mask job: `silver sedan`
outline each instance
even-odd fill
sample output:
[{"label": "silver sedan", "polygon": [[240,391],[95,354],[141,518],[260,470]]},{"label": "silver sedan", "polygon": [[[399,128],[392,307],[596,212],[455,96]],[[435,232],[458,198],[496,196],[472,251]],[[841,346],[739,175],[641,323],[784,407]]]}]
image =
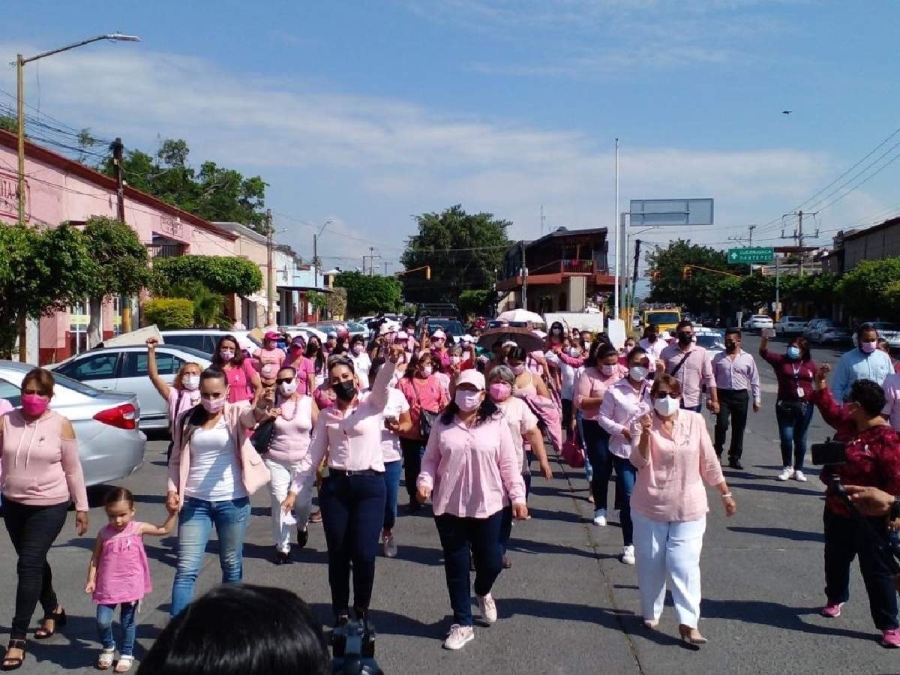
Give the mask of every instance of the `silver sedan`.
[{"label": "silver sedan", "polygon": [[[54,372],[56,383],[51,407],[72,422],[78,442],[79,452],[87,486],[118,480],[132,474],[142,466],[146,437],[139,429],[140,407],[135,394],[106,393]],[[20,405],[22,379],[34,366],[8,361],[0,361],[0,396],[16,407]]]}]

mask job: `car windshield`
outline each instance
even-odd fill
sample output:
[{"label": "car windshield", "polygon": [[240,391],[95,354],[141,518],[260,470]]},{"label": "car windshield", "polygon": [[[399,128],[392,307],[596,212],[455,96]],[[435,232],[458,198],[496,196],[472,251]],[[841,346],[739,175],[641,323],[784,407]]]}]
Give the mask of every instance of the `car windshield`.
[{"label": "car windshield", "polygon": [[680,320],[680,315],[676,312],[653,312],[646,315],[646,320],[648,324],[664,325],[673,324],[677,324]]},{"label": "car windshield", "polygon": [[53,371],[53,376],[57,384],[61,385],[76,392],[93,398],[101,395],[105,392],[61,374],[57,371]]},{"label": "car windshield", "polygon": [[887,331],[892,332],[900,330],[900,327],[896,324],[885,322],[873,322],[872,325],[874,327],[879,331]]},{"label": "car windshield", "polygon": [[456,337],[464,335],[463,327],[460,322],[452,320],[428,320],[428,332],[432,333],[440,327],[444,332]]},{"label": "car windshield", "polygon": [[708,334],[699,334],[697,337],[697,344],[706,349],[716,349],[720,350],[724,349],[722,337],[718,335]]}]

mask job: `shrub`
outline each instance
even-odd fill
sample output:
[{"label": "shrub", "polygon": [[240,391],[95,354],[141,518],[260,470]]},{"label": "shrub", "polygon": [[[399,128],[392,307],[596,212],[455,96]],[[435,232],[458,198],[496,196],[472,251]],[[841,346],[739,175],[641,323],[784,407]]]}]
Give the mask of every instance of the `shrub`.
[{"label": "shrub", "polygon": [[145,325],[156,324],[160,330],[190,328],[194,326],[194,317],[195,309],[193,301],[183,298],[160,298],[147,301],[143,306],[143,317]]}]

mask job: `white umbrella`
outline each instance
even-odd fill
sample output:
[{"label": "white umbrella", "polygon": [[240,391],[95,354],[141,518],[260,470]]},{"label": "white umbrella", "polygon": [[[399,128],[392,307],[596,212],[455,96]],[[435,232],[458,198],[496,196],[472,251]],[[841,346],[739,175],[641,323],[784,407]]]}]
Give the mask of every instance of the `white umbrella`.
[{"label": "white umbrella", "polygon": [[501,313],[497,318],[501,321],[506,321],[512,323],[523,323],[544,324],[544,319],[538,314],[522,309],[516,309]]}]

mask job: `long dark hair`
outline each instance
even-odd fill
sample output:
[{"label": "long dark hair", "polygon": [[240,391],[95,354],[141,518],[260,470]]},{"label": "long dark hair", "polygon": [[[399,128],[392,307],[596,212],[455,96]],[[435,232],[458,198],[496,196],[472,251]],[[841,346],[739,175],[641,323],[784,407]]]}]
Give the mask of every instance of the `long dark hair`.
[{"label": "long dark hair", "polygon": [[326,361],[322,345],[318,338],[312,337],[307,341],[306,358],[314,358],[314,363],[315,371],[317,374],[323,371],[326,365]]},{"label": "long dark hair", "polygon": [[229,584],[217,587],[190,603],[184,611],[170,621],[155,642],[137,671],[138,675],[265,675],[272,673],[302,673],[310,675],[326,675],[331,672],[330,657],[320,625],[307,604],[294,593],[286,589],[245,584]]},{"label": "long dark hair", "polygon": [[242,367],[244,359],[243,351],[237,339],[232,335],[225,335],[220,338],[216,345],[215,352],[212,356],[211,363],[219,369],[224,369],[226,363],[221,357],[220,352],[225,341],[230,341],[234,343],[235,347],[235,355],[230,363],[237,367]]},{"label": "long dark hair", "polygon": [[433,365],[433,372],[436,372],[434,367],[439,361],[431,352],[425,351],[420,351],[412,356],[403,375],[404,378],[413,379],[415,375],[419,363],[422,358],[426,357],[430,359]]},{"label": "long dark hair", "polygon": [[[475,425],[476,427],[500,413],[499,409],[490,397],[486,395],[485,396],[477,411],[476,416]],[[448,425],[452,424],[454,418],[460,411],[459,407],[454,399],[447,406],[441,414],[440,420],[443,425]]]},{"label": "long dark hair", "polygon": [[[188,425],[195,427],[201,426],[207,422],[209,418],[209,414],[199,401],[196,405],[184,413],[184,420],[186,417]],[[222,379],[227,384],[227,378],[225,373],[219,368],[213,365],[204,370],[200,376],[201,387],[204,380],[215,379]]]},{"label": "long dark hair", "polygon": [[811,361],[811,353],[809,343],[806,337],[802,337],[797,337],[790,341],[788,346],[795,346],[799,348],[801,352],[800,361]]}]

